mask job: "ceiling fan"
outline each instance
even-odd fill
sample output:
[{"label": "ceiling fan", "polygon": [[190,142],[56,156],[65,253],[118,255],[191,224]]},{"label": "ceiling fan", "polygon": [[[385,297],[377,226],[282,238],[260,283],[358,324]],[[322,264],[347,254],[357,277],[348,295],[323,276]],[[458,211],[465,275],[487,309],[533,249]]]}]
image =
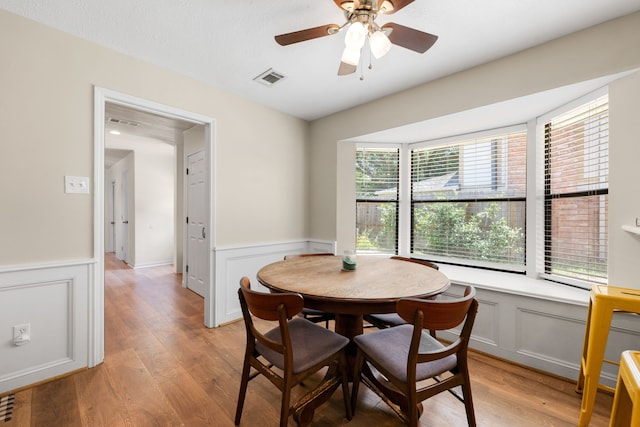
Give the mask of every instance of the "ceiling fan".
[{"label": "ceiling fan", "polygon": [[379,26],[375,21],[378,14],[393,14],[413,2],[415,0],[356,0],[352,1],[334,0],[335,4],[344,10],[346,21],[343,25],[329,24],[275,36],[276,42],[283,46],[335,34],[348,27],[345,39],[345,46],[338,71],[338,75],[346,75],[355,72],[360,59],[361,50],[368,38],[371,53],[377,58],[384,56],[390,49],[393,44],[421,53],[426,52],[437,40],[437,36],[395,23],[389,23]]}]

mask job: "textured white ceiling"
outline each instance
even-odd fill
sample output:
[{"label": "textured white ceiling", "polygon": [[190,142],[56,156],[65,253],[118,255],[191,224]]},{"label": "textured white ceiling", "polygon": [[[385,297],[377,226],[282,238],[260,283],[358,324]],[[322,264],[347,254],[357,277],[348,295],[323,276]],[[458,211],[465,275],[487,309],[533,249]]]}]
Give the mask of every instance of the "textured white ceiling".
[{"label": "textured white ceiling", "polygon": [[[0,0],[0,7],[83,38],[189,76],[298,117],[311,120],[486,62],[608,20],[640,10],[640,0],[417,0],[394,15],[378,17],[377,23],[394,22],[437,35],[440,40],[423,55],[395,46],[384,58],[374,61],[372,70],[363,69],[364,80],[360,80],[360,69],[356,74],[340,77],[336,76],[345,33],[283,47],[274,42],[275,35],[330,23],[343,24],[344,16],[332,0],[59,0]],[[285,79],[270,88],[254,82],[253,78],[270,68],[285,75]]]}]

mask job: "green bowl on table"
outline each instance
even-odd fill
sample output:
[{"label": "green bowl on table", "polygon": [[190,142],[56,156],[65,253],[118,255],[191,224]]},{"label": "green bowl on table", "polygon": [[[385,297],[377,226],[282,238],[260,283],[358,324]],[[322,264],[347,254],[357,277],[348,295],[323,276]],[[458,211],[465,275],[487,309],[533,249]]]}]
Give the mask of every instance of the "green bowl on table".
[{"label": "green bowl on table", "polygon": [[355,260],[343,259],[343,265],[342,269],[346,271],[351,271],[356,270],[357,265]]}]

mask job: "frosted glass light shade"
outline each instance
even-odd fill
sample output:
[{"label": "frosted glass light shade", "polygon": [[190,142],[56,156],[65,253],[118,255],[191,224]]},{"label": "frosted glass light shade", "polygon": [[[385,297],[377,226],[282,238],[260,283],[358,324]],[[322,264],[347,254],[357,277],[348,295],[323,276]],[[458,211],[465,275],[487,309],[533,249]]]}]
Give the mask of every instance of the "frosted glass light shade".
[{"label": "frosted glass light shade", "polygon": [[369,42],[371,51],[375,58],[380,58],[386,54],[391,48],[392,44],[389,39],[383,31],[376,31],[369,36]]},{"label": "frosted glass light shade", "polygon": [[365,26],[359,22],[355,22],[350,25],[345,37],[345,42],[346,46],[360,49],[364,45],[367,33]]}]

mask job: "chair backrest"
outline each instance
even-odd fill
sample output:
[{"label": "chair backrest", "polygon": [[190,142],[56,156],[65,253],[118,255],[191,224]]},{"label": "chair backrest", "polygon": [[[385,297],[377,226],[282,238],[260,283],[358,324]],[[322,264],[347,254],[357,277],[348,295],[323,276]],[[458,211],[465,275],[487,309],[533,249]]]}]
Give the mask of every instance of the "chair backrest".
[{"label": "chair backrest", "polygon": [[291,318],[301,311],[304,303],[301,295],[296,293],[276,293],[268,294],[251,290],[250,280],[246,277],[241,277],[240,282],[239,295],[241,303],[244,302],[249,312],[255,316],[265,320],[274,321],[280,319],[279,312],[282,310],[287,319]]},{"label": "chair backrest", "polygon": [[[407,322],[413,324],[418,320],[421,324],[422,328],[436,331],[451,329],[461,324],[472,311],[474,317],[477,310],[477,301],[475,299],[476,290],[471,285],[465,288],[464,296],[458,299],[450,300],[429,300],[413,298],[400,299],[397,304],[396,308],[399,315]],[[474,305],[476,310],[470,310],[472,306]]]},{"label": "chair backrest", "polygon": [[[287,321],[301,311],[303,306],[303,299],[300,294],[292,293],[276,293],[270,294],[258,292],[251,290],[250,280],[246,277],[241,277],[238,293],[247,335],[247,348],[254,348],[257,341],[284,356],[286,365],[290,364],[292,360],[291,340]],[[263,332],[256,328],[253,322],[252,314],[260,319],[271,321],[278,321],[280,332],[280,341],[275,341],[267,337]]]},{"label": "chair backrest", "polygon": [[[413,325],[412,339],[408,356],[408,374],[415,379],[416,364],[441,359],[453,354],[457,355],[458,364],[466,364],[466,354],[479,302],[475,298],[475,288],[468,286],[465,290],[463,298],[451,300],[400,299],[397,304],[397,311],[400,316]],[[420,349],[423,338],[423,330],[428,328],[431,337],[436,338],[436,331],[454,328],[464,322],[458,338],[438,351],[434,351],[430,349],[426,352],[421,353]]]},{"label": "chair backrest", "polygon": [[403,261],[412,262],[424,265],[437,270],[439,269],[439,266],[429,261],[420,259],[403,257],[399,256],[391,256],[390,258],[395,260],[399,260]]},{"label": "chair backrest", "polygon": [[285,255],[284,260],[296,258],[314,256],[332,256],[335,254],[329,253],[309,253],[305,254],[297,254]]}]

